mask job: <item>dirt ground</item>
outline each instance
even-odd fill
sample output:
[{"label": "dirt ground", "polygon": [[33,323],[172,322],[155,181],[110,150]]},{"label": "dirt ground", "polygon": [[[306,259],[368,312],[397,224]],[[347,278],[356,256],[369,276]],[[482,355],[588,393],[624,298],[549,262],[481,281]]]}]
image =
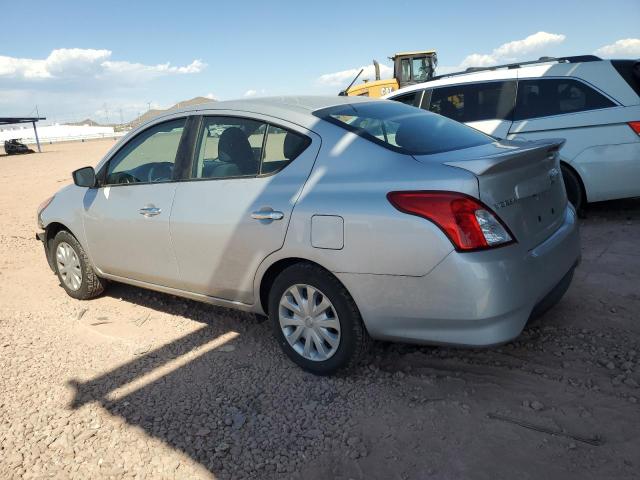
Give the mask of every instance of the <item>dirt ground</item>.
[{"label": "dirt ground", "polygon": [[583,259],[568,293],[558,306],[527,328],[518,340],[498,348],[478,351],[377,343],[371,363],[347,377],[319,378],[301,371],[285,358],[270,335],[269,326],[255,317],[114,283],[103,297],[85,303],[68,298],[47,265],[40,244],[34,239],[37,204],[68,182],[73,168],[96,163],[114,141],[44,145],[44,153],[14,157],[0,156],[0,478],[130,478],[459,479],[567,479],[640,478],[640,467],[640,199],[592,205],[582,221]]}]

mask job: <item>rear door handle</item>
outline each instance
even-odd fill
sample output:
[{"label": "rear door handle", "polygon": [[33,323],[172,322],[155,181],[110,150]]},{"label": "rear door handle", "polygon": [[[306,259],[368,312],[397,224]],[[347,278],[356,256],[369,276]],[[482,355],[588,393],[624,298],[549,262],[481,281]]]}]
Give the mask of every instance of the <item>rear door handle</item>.
[{"label": "rear door handle", "polygon": [[280,220],[284,217],[284,213],[280,211],[265,210],[263,211],[256,211],[251,214],[251,218],[258,220]]},{"label": "rear door handle", "polygon": [[149,217],[158,215],[161,213],[161,209],[156,207],[147,206],[140,209],[139,212],[142,216]]}]

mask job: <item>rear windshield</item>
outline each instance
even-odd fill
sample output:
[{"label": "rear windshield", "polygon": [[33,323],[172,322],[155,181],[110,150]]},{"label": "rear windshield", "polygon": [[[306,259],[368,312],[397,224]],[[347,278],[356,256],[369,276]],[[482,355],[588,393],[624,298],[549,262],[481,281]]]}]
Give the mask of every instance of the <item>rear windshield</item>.
[{"label": "rear windshield", "polygon": [[494,142],[492,138],[472,128],[439,115],[393,101],[383,100],[371,102],[340,105],[319,110],[314,112],[317,117],[335,124],[364,138],[392,150],[407,154],[418,155],[425,155],[472,147]]}]

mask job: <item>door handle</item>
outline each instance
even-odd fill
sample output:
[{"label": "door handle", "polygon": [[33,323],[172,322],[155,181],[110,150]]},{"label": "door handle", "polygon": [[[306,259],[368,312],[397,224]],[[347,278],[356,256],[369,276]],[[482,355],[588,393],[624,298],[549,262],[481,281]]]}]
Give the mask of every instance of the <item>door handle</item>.
[{"label": "door handle", "polygon": [[284,217],[284,213],[280,211],[266,210],[264,211],[257,211],[252,213],[251,218],[258,220],[280,220]]},{"label": "door handle", "polygon": [[139,213],[144,216],[147,217],[155,216],[160,214],[161,213],[161,209],[156,207],[152,207],[148,206],[150,207],[144,207],[139,210]]}]

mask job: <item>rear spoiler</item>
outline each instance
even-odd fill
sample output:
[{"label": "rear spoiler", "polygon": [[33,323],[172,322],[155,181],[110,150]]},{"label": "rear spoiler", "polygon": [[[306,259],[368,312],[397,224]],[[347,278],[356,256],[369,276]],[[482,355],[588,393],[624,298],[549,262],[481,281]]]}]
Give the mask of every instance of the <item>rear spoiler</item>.
[{"label": "rear spoiler", "polygon": [[504,148],[504,152],[485,157],[481,157],[475,160],[446,162],[445,165],[460,168],[471,172],[477,175],[484,175],[498,172],[516,167],[520,164],[525,164],[529,162],[533,159],[540,160],[540,155],[544,152],[547,158],[556,154],[565,143],[565,139],[555,139],[546,139],[517,143],[505,142],[499,142],[499,145]]}]

